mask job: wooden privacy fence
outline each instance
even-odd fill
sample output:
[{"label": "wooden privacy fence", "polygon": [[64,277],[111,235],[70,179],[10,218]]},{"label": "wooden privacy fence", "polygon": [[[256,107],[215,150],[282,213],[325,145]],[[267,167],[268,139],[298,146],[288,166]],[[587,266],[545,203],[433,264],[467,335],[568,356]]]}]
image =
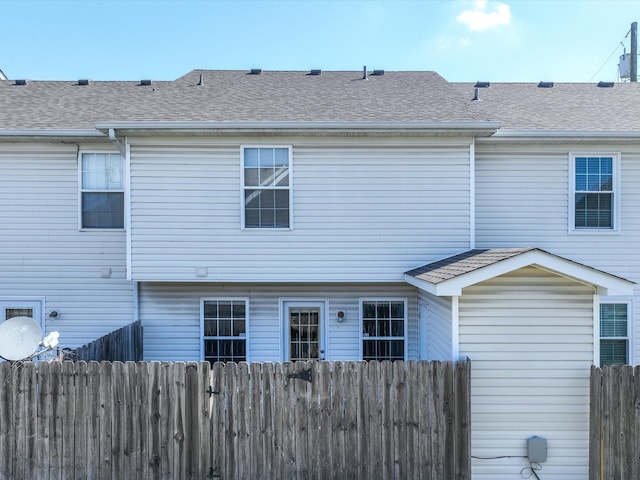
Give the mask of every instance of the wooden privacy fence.
[{"label": "wooden privacy fence", "polygon": [[439,480],[470,479],[470,362],[314,362],[246,364],[96,362],[0,363],[0,451],[1,479],[330,479],[418,478]]},{"label": "wooden privacy fence", "polygon": [[119,361],[123,362],[130,361],[141,361],[143,358],[143,332],[140,320],[136,321],[99,338],[72,351],[65,356],[74,361]]},{"label": "wooden privacy fence", "polygon": [[590,480],[627,480],[640,478],[640,366],[626,366],[591,368],[590,431],[590,476]]}]

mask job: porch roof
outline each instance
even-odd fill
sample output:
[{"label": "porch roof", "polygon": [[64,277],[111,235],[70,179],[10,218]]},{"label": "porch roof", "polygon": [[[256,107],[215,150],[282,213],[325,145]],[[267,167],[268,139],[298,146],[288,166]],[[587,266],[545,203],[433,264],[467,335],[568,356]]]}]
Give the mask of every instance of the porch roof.
[{"label": "porch roof", "polygon": [[527,266],[535,266],[592,286],[602,295],[633,295],[634,282],[533,247],[514,248],[473,249],[411,270],[405,273],[405,281],[432,294],[439,296],[460,296],[464,288]]}]

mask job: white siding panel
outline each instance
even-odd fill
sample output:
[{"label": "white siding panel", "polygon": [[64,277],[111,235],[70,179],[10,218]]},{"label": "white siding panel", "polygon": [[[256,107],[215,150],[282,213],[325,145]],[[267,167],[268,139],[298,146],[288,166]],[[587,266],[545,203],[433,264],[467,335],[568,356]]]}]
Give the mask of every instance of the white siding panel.
[{"label": "white siding panel", "polygon": [[[125,232],[78,231],[78,177],[77,162],[78,146],[13,144],[2,144],[0,151],[0,224],[4,227],[0,236],[0,298],[9,300],[17,298],[42,300],[46,331],[56,330],[60,332],[60,346],[73,348],[95,339],[133,321],[133,286],[126,280],[125,263]],[[48,319],[47,312],[55,309],[61,313],[57,319]],[[111,269],[110,278],[102,278],[102,269]]]},{"label": "white siding panel", "polygon": [[[460,353],[472,360],[472,454],[479,457],[526,456],[526,439],[535,434],[548,440],[548,460],[540,473],[541,478],[581,480],[588,477],[588,436],[589,374],[593,356],[593,289],[570,280],[533,267],[528,267],[463,290],[460,300]],[[491,460],[473,459],[473,480],[495,480],[519,478],[521,469],[527,465],[525,458],[503,458]]]},{"label": "white siding panel", "polygon": [[[410,359],[417,359],[417,297],[415,289],[405,284],[343,285],[275,284],[212,284],[190,283],[142,283],[139,288],[140,302],[140,316],[144,329],[144,348],[145,360],[163,360],[180,361],[199,360],[200,350],[200,299],[204,297],[240,297],[249,299],[249,317],[248,348],[250,361],[281,361],[283,357],[282,347],[283,329],[280,318],[280,299],[310,299],[327,301],[326,360],[358,360],[360,343],[359,299],[365,297],[371,298],[406,297],[408,301],[408,354]],[[341,324],[336,320],[339,309],[345,311],[345,320]]]},{"label": "white siding panel", "polygon": [[418,301],[427,305],[427,359],[445,361],[452,360],[452,313],[451,302],[449,298],[439,297],[434,296],[426,292],[418,290]]},{"label": "white siding panel", "polygon": [[[132,200],[132,274],[134,279],[145,281],[226,281],[377,282],[402,281],[403,271],[469,247],[469,145],[406,147],[315,147],[293,145],[292,187],[293,203],[293,230],[241,229],[241,180],[240,144],[212,146],[133,146],[131,168]],[[208,267],[208,278],[196,278],[196,267]]]},{"label": "white siding panel", "polygon": [[[553,253],[633,281],[640,284],[640,255],[638,249],[640,234],[640,161],[640,145],[571,145],[547,146],[501,146],[477,145],[476,152],[476,242],[477,248],[531,246],[542,248]],[[621,189],[617,197],[621,207],[620,231],[614,234],[603,232],[568,234],[569,185],[572,177],[569,167],[568,154],[572,152],[621,152]],[[637,364],[640,360],[640,288],[636,287],[633,302],[633,325],[634,349],[631,360]]]}]

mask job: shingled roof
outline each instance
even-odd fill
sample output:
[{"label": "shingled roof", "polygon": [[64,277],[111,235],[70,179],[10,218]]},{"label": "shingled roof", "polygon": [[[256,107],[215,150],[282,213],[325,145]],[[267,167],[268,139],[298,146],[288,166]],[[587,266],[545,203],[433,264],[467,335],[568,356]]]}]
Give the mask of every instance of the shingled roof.
[{"label": "shingled roof", "polygon": [[452,83],[433,72],[386,72],[363,79],[362,72],[324,71],[315,75],[299,71],[263,71],[259,74],[241,71],[195,70],[173,81],[155,81],[147,84],[137,81],[28,81],[24,84],[11,80],[0,80],[0,131],[84,129],[93,129],[98,122],[365,122],[407,123],[412,122],[501,122],[501,130],[640,131],[640,115],[631,107],[640,101],[640,83],[618,83],[612,88],[601,88],[594,84],[556,84],[551,88],[540,88],[537,83],[493,83],[487,88],[479,88],[476,100],[474,83]]},{"label": "shingled roof", "polygon": [[405,280],[409,283],[424,289],[434,294],[443,296],[460,295],[463,288],[527,266],[536,266],[596,287],[601,294],[613,291],[619,294],[630,294],[633,290],[634,282],[607,273],[571,260],[550,253],[538,248],[527,247],[509,248],[473,249],[411,270],[405,273]]}]

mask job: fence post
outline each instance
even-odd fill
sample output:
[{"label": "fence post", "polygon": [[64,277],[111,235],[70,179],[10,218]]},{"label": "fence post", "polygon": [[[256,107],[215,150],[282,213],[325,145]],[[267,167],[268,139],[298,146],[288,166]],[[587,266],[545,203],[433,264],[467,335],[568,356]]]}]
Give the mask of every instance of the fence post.
[{"label": "fence post", "polygon": [[603,380],[602,369],[592,365],[590,375],[590,411],[589,434],[589,480],[604,480],[603,475],[603,452],[604,454],[602,415],[602,398]]},{"label": "fence post", "polygon": [[471,417],[470,419],[471,403],[470,395],[471,389],[471,363],[468,358],[464,361],[456,362],[455,375],[455,426],[454,431],[456,436],[455,443],[455,478],[458,480],[469,480],[471,477]]}]

